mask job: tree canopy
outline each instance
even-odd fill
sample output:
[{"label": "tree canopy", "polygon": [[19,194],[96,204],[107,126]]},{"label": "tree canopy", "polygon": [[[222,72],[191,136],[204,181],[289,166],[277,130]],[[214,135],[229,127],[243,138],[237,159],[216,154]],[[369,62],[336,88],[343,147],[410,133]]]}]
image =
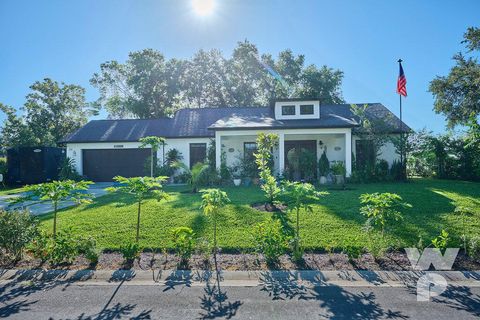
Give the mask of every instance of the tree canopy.
[{"label": "tree canopy", "polygon": [[273,97],[284,98],[291,96],[302,98],[319,98],[324,103],[338,103],[343,102],[341,87],[343,72],[325,66],[305,65],[305,56],[296,55],[289,49],[280,52],[276,60],[269,54],[260,55],[257,47],[248,41],[238,42],[231,57],[224,57],[219,50],[200,50],[190,59],[166,59],[162,53],[153,49],[147,49],[130,53],[126,62],[110,61],[101,64],[99,72],[94,74],[89,82],[101,92],[99,102],[106,108],[111,117],[156,118],[170,115],[176,110],[182,107],[266,106]]},{"label": "tree canopy", "polygon": [[447,76],[437,76],[430,84],[429,90],[435,97],[434,110],[446,116],[449,127],[453,127],[457,125],[464,125],[468,126],[472,129],[478,128],[479,124],[480,108],[480,64],[477,59],[476,55],[480,52],[480,28],[469,27],[464,36],[463,42],[467,48],[466,52],[459,52],[452,57],[455,63]]},{"label": "tree canopy", "polygon": [[62,139],[86,123],[89,115],[95,114],[99,111],[96,105],[87,103],[85,99],[85,89],[80,86],[71,84],[59,83],[51,79],[47,78],[42,81],[38,81],[30,86],[31,91],[26,97],[26,101],[24,105],[20,110],[23,115],[18,115],[13,107],[7,106],[0,103],[0,110],[5,113],[7,117],[1,129],[0,136],[2,146],[6,147],[29,146],[41,145],[46,146],[55,146]]}]

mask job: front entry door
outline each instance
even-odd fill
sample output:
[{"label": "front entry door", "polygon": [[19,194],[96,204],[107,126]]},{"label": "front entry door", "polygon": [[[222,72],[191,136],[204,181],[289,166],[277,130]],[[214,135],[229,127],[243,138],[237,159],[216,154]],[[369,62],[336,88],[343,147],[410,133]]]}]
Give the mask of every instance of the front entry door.
[{"label": "front entry door", "polygon": [[310,181],[316,179],[317,155],[317,145],[316,140],[296,140],[294,141],[285,141],[285,174],[287,174],[289,179],[292,179],[296,181],[305,180]]}]

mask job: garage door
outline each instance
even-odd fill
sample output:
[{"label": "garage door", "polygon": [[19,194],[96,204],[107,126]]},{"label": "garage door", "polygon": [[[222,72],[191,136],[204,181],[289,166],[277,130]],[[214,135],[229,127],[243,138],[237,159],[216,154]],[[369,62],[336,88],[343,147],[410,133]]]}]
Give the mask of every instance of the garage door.
[{"label": "garage door", "polygon": [[144,176],[149,174],[149,166],[147,162],[150,155],[150,149],[83,149],[83,174],[89,179],[96,182],[111,181],[113,177],[118,175],[126,177]]}]

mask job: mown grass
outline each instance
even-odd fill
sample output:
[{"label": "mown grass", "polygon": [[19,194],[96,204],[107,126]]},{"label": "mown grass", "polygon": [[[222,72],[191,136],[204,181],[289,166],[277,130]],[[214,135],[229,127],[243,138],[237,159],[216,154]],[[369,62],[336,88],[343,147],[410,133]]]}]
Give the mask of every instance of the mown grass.
[{"label": "mown grass", "polygon": [[[404,219],[388,228],[387,242],[394,247],[404,247],[416,244],[420,234],[427,243],[444,228],[450,233],[453,243],[459,243],[462,230],[461,218],[452,213],[456,205],[468,206],[474,209],[474,214],[467,217],[467,235],[480,235],[480,183],[438,180],[416,179],[406,183],[384,183],[360,185],[351,185],[348,191],[333,190],[314,207],[313,213],[301,213],[301,235],[304,247],[308,250],[322,250],[328,247],[339,249],[348,248],[362,248],[368,245],[369,238],[362,229],[365,219],[359,212],[359,195],[363,193],[380,192],[394,192],[399,194],[414,207],[404,210]],[[136,220],[136,204],[132,197],[124,195],[107,195],[94,200],[94,203],[64,210],[58,216],[58,225],[60,229],[72,227],[75,233],[94,236],[100,249],[118,249],[123,242],[134,240]],[[154,249],[171,248],[170,229],[179,226],[190,226],[199,237],[211,238],[212,228],[209,218],[203,215],[200,209],[201,199],[200,194],[187,193],[185,187],[169,187],[165,189],[171,194],[171,200],[165,201],[146,200],[142,207],[141,236],[141,247]],[[255,224],[271,218],[272,214],[255,210],[250,207],[251,203],[263,201],[263,194],[258,187],[226,187],[225,190],[232,201],[221,213],[218,225],[218,243],[225,251],[241,251],[251,249],[254,245],[252,238],[252,228]],[[52,214],[41,216],[41,225],[49,231],[52,227]],[[293,214],[288,217],[293,220]]]},{"label": "mown grass", "polygon": [[2,196],[14,194],[19,193],[25,191],[25,188],[23,187],[16,187],[2,186],[1,182],[0,185],[0,196]]}]

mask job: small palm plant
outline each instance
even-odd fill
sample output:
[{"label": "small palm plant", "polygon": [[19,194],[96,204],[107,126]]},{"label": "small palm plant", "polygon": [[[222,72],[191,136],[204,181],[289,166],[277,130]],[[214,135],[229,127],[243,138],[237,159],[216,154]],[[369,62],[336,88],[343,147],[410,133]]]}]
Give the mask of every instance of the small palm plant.
[{"label": "small palm plant", "polygon": [[296,212],[296,225],[294,243],[294,256],[295,260],[300,260],[302,253],[300,249],[300,212],[302,209],[306,212],[312,213],[313,209],[312,205],[320,200],[320,197],[328,194],[328,192],[318,192],[312,184],[286,181],[282,185],[282,192],[281,190],[280,198],[287,207],[290,212]]},{"label": "small palm plant", "polygon": [[136,243],[139,243],[140,220],[141,212],[141,207],[143,200],[149,197],[153,197],[158,201],[168,198],[168,194],[162,190],[163,186],[162,184],[166,181],[167,177],[162,176],[160,177],[136,177],[128,178],[119,176],[112,178],[121,185],[107,188],[105,189],[109,192],[117,192],[129,194],[134,196],[138,204],[137,215],[136,238]]},{"label": "small palm plant", "polygon": [[19,203],[36,199],[37,198],[44,201],[49,201],[52,203],[54,216],[53,223],[53,238],[56,239],[57,229],[57,220],[58,206],[61,201],[73,201],[77,203],[90,203],[93,195],[87,192],[89,185],[94,183],[90,181],[82,181],[76,182],[72,180],[65,180],[63,181],[55,181],[34,185],[26,186],[25,189],[27,195],[23,197],[20,197],[14,200],[14,203]]},{"label": "small palm plant", "polygon": [[[154,155],[158,150],[160,146],[163,146],[163,149],[165,149],[165,138],[156,136],[149,136],[142,138],[139,140],[141,144],[139,148],[144,148],[149,146],[151,148],[150,165],[150,176],[153,177],[154,169]],[[162,157],[165,158],[165,156]]]},{"label": "small palm plant", "polygon": [[217,261],[216,257],[217,249],[217,221],[219,209],[225,206],[230,200],[227,195],[227,193],[218,189],[205,189],[200,191],[202,194],[202,203],[201,207],[205,215],[210,216],[213,221],[213,233],[214,245],[213,250],[215,265],[217,271]]}]

